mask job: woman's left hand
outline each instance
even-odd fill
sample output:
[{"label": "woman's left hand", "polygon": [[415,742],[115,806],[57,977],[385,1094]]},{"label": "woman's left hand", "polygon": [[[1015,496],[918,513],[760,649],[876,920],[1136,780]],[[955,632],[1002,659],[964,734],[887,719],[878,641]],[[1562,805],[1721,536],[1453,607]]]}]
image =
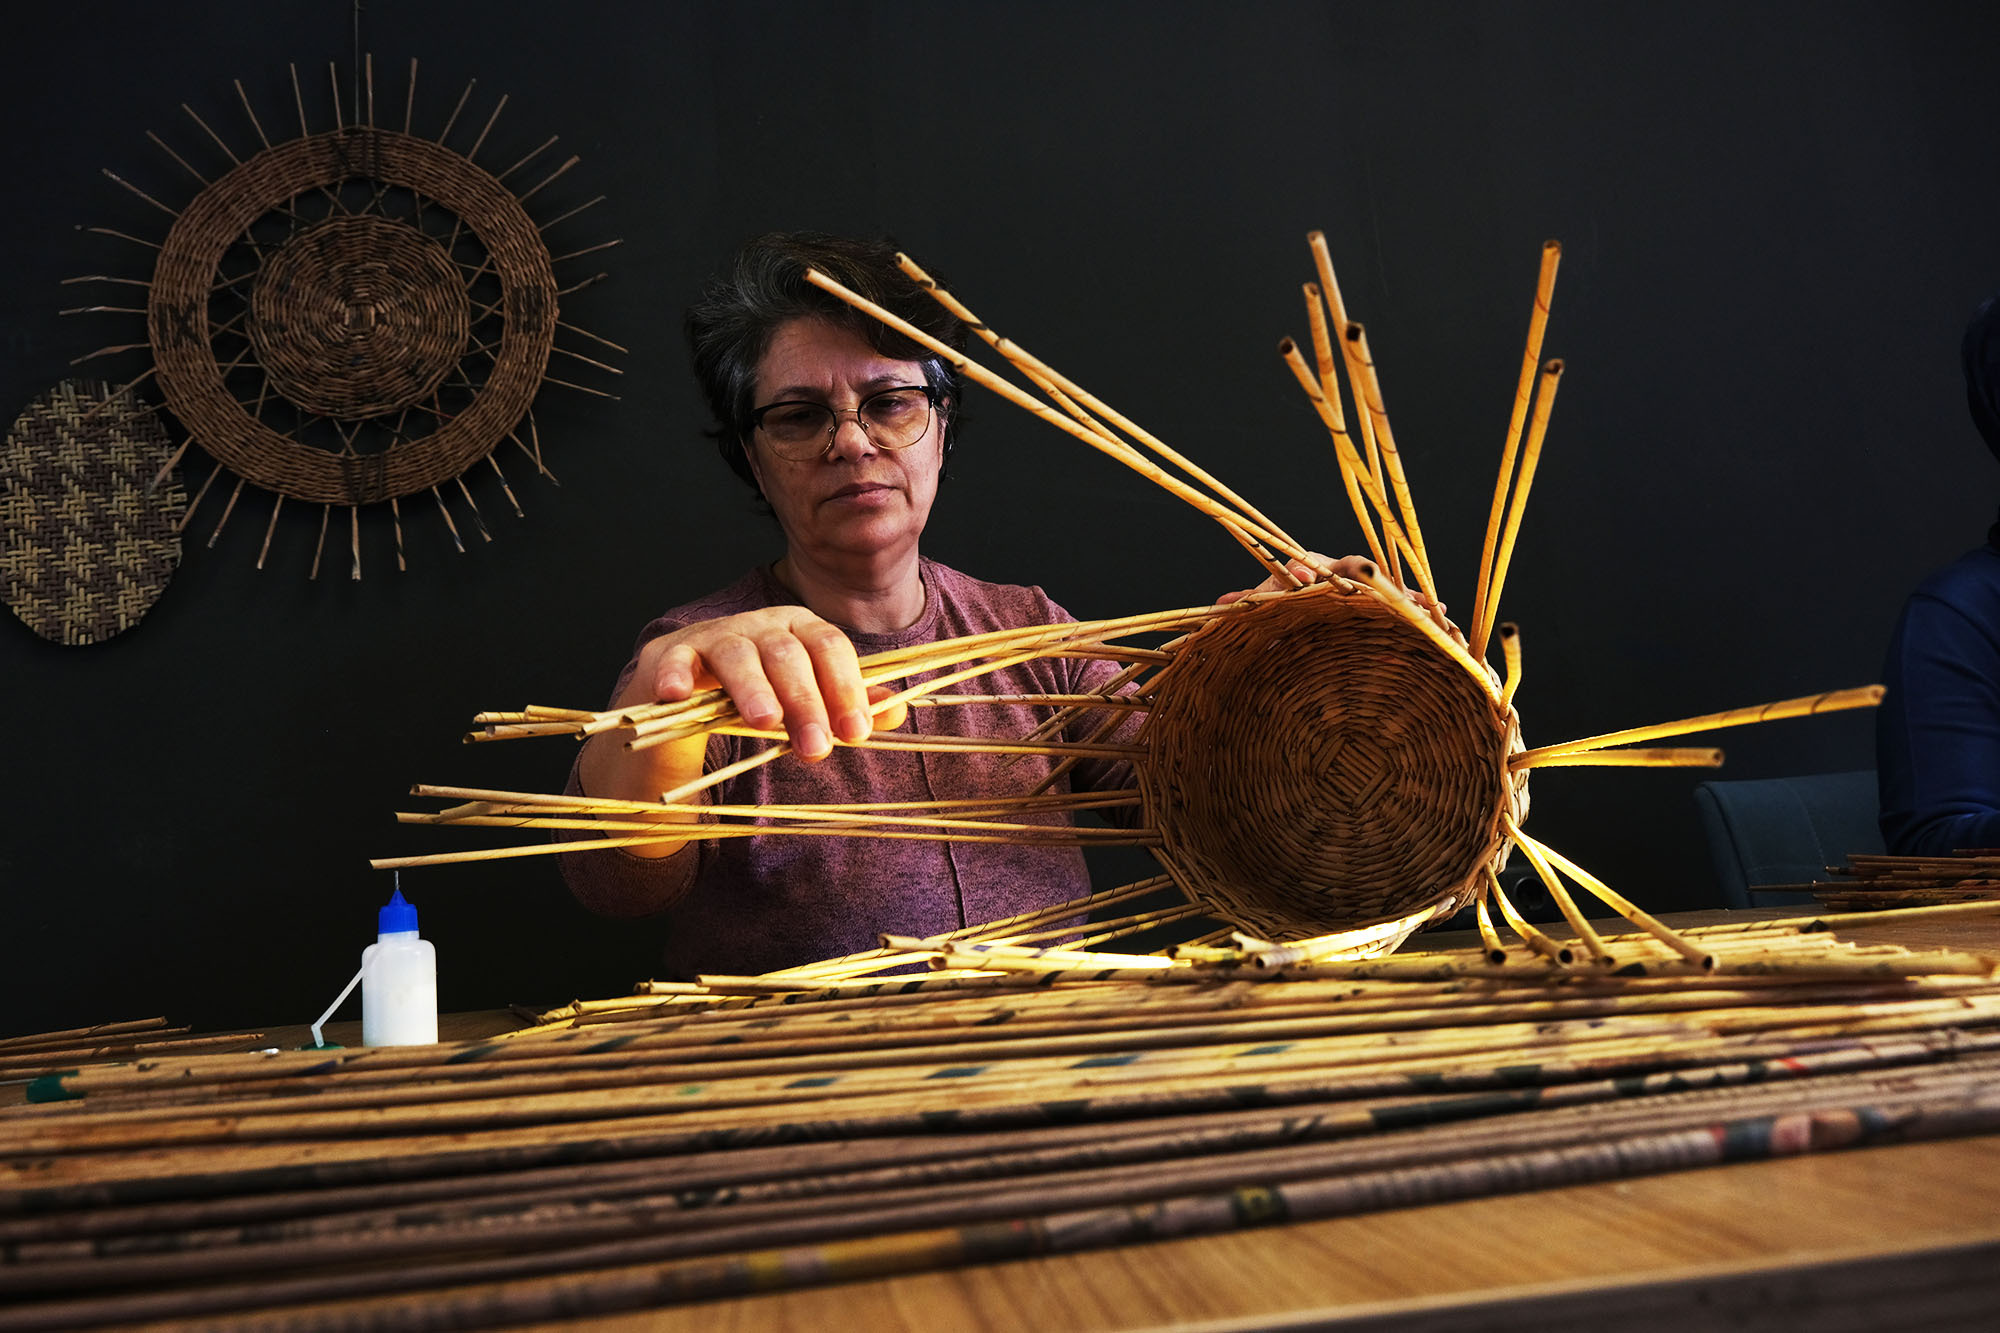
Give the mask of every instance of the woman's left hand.
[{"label": "woman's left hand", "polygon": [[[1274,574],[1253,588],[1227,593],[1217,599],[1217,605],[1227,605],[1254,594],[1287,591],[1298,585],[1310,585],[1322,581],[1322,567],[1329,575],[1358,582],[1368,582],[1379,568],[1367,557],[1352,555],[1336,559],[1309,552],[1305,559],[1288,560],[1286,568],[1296,584]],[[1430,596],[1420,588],[1398,583],[1407,598],[1427,613],[1435,624],[1462,645],[1466,643],[1464,633],[1447,619],[1445,603]]]},{"label": "woman's left hand", "polygon": [[[1321,581],[1321,572],[1306,560],[1287,561],[1286,569],[1293,578],[1289,581],[1274,573],[1255,587],[1226,593],[1217,599],[1217,605],[1227,605],[1249,595],[1290,590],[1296,586],[1312,584]],[[1351,556],[1335,559],[1308,552],[1309,559],[1326,568],[1335,576],[1362,582],[1375,566],[1367,557]]]}]

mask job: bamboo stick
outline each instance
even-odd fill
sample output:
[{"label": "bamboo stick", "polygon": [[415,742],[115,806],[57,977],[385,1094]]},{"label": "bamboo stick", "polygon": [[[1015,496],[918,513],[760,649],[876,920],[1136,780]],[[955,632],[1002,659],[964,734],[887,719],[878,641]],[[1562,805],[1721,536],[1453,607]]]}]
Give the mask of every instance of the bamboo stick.
[{"label": "bamboo stick", "polygon": [[[1086,950],[1094,945],[1125,938],[1165,925],[1195,918],[1207,918],[1210,910],[1200,904],[1186,903],[1181,905],[1095,923],[1085,933],[1048,931],[1039,933],[1044,938],[1060,938],[1065,934],[1074,936],[1073,947]],[[1031,943],[1033,937],[1008,937],[1007,943]]]},{"label": "bamboo stick", "polygon": [[1877,706],[1884,691],[1880,685],[1834,691],[1613,732],[1519,752],[1509,758],[1510,766],[1516,769],[1534,766],[1550,755],[1574,753],[1728,727],[1854,708]]},{"label": "bamboo stick", "polygon": [[[162,1057],[184,1051],[223,1046],[240,1046],[264,1036],[259,1031],[174,1037],[143,1041],[131,1040],[97,1045],[67,1046],[0,1052],[0,1080],[30,1079],[76,1066],[106,1061]],[[186,1028],[166,1030],[185,1033]]]},{"label": "bamboo stick", "polygon": [[1830,928],[1836,919],[1841,926],[1855,926],[1964,918],[1975,918],[2000,915],[2000,900],[1990,899],[1984,901],[1872,911],[1864,913],[1842,914],[1832,920],[1825,916],[1793,918],[1779,924],[1797,925],[1804,929],[1820,930]]},{"label": "bamboo stick", "polygon": [[1557,359],[1548,362],[1542,369],[1533,415],[1498,550],[1492,568],[1491,582],[1486,585],[1482,619],[1477,622],[1472,639],[1475,655],[1482,657],[1492,631],[1546,432],[1564,363]]},{"label": "bamboo stick", "polygon": [[1514,765],[1515,771],[1561,767],[1692,767],[1715,768],[1725,763],[1722,749],[1707,747],[1656,747],[1546,754],[1531,762]]},{"label": "bamboo stick", "polygon": [[[1146,689],[1135,688],[1151,673],[1157,672],[1158,668],[1142,663],[1133,663],[1124,667],[1104,684],[1106,692],[1132,688],[1135,696],[1144,698],[1150,710],[1153,698],[1149,683]],[[1029,734],[1034,738],[1061,733],[1084,710],[1065,708],[1056,713]],[[1045,793],[1076,766],[1071,759],[1060,760],[1030,790],[1031,795]],[[1089,741],[1104,740],[1123,723],[1107,717],[1084,738]],[[1167,645],[1168,650],[1177,651],[1183,639],[1176,639]]]},{"label": "bamboo stick", "polygon": [[1343,330],[1343,347],[1348,350],[1350,373],[1356,380],[1356,397],[1363,420],[1373,420],[1375,445],[1379,447],[1389,483],[1415,554],[1412,566],[1420,585],[1433,601],[1438,600],[1435,583],[1408,481],[1386,412],[1376,367],[1361,323],[1348,323]]},{"label": "bamboo stick", "polygon": [[72,1044],[136,1033],[161,1031],[167,1029],[167,1020],[163,1015],[142,1019],[111,1022],[76,1028],[0,1038],[0,1054],[7,1054],[19,1048]]},{"label": "bamboo stick", "polygon": [[[1559,966],[1566,966],[1574,960],[1574,954],[1569,949],[1526,921],[1515,908],[1489,866],[1487,872],[1486,897],[1490,897],[1499,907],[1507,924],[1532,952]],[[1496,959],[1495,966],[1506,966]]]},{"label": "bamboo stick", "polygon": [[1482,867],[1487,887],[1475,900],[1475,919],[1488,962],[1501,965],[1506,959],[1505,950],[1493,925],[1487,904],[1489,896],[1498,891],[1498,881],[1491,864]]},{"label": "bamboo stick", "polygon": [[[1344,336],[1350,323],[1323,233],[1316,230],[1308,233],[1308,244],[1313,257],[1322,295],[1327,304],[1350,390],[1356,402],[1356,423],[1361,436],[1361,452],[1376,491],[1386,490],[1389,484],[1384,472],[1379,447],[1375,438],[1373,417],[1366,407],[1364,391],[1353,360],[1353,349]],[[1391,542],[1386,566],[1394,582],[1402,582],[1397,545]]]},{"label": "bamboo stick", "polygon": [[1031,397],[1019,388],[875,303],[867,300],[816,269],[807,269],[806,280],[877,319],[947,361],[969,379],[1121,463],[1224,526],[1235,525],[1288,556],[1304,555],[1304,548],[1290,538],[1255,521],[1175,477],[1150,462],[1130,446],[1097,433]]},{"label": "bamboo stick", "polygon": [[[788,741],[780,740],[761,751],[734,762],[706,772],[694,779],[662,794],[659,804],[670,805],[686,801],[699,793],[709,790],[734,777],[779,759],[793,751]],[[635,741],[632,748],[641,748]]]},{"label": "bamboo stick", "polygon": [[[959,939],[952,942],[948,949],[934,951],[933,956],[948,967],[1043,971],[1059,968],[1097,967],[1129,968],[1172,967],[1177,965],[1174,960],[1153,955],[1114,954],[1057,948],[1007,944],[993,941]],[[884,934],[884,947],[921,951],[923,940]]]},{"label": "bamboo stick", "polygon": [[[836,747],[866,750],[917,750],[939,752],[959,751],[1004,754],[1036,754],[1054,757],[1077,756],[1129,759],[1146,753],[1142,746],[1117,744],[1045,741],[1032,743],[975,736],[880,732],[858,741],[835,740]],[[780,730],[728,725],[711,727],[711,734],[740,736],[755,739],[781,740],[787,734]]]},{"label": "bamboo stick", "polygon": [[[1814,917],[1668,940],[1641,933],[1603,939],[1640,977],[1566,972],[1463,950],[1357,964],[1288,966],[1270,980],[1157,959],[1034,947],[1069,926],[986,928],[987,948],[949,948],[981,964],[1003,955],[1036,965],[1015,976],[880,981],[799,991],[897,955],[828,960],[757,980],[787,1003],[623,1023],[612,1041],[584,1032],[512,1042],[505,1058],[449,1050],[274,1059],[273,1071],[238,1077],[221,1056],[170,1062],[216,1072],[190,1081],[158,1068],[94,1105],[0,1112],[0,1158],[38,1184],[0,1192],[0,1228],[78,1203],[316,1182],[357,1193],[402,1176],[437,1200],[429,1223],[324,1214],[295,1197],[291,1222],[112,1246],[89,1265],[44,1240],[0,1280],[17,1292],[83,1283],[80,1295],[0,1310],[0,1321],[185,1316],[279,1301],[403,1290],[402,1308],[437,1318],[437,1283],[520,1274],[525,1254],[549,1282],[571,1282],[579,1266],[630,1261],[687,1266],[747,1245],[878,1246],[886,1228],[941,1222],[960,1229],[1061,1210],[1153,1209],[1215,1189],[1261,1201],[1276,1191],[1410,1188],[1412,1169],[1462,1183],[1494,1162],[1674,1139],[1679,1153],[1719,1152],[1718,1142],[1829,1147],[1921,1124],[1938,1133],[1993,1128],[1978,1097],[1995,1071],[1982,1049],[2000,1045],[2000,986],[1980,957],[1834,945]],[[629,812],[471,792],[454,819]],[[603,1174],[581,1195],[556,1176],[577,1158],[645,1169]],[[270,1271],[281,1257],[313,1266],[279,1282],[212,1279]],[[1290,1143],[1291,1107],[1311,1105],[1312,1144]],[[1687,976],[1714,956],[1755,976]],[[1772,1061],[1796,1087],[1750,1087]],[[953,805],[962,822],[992,817],[992,801]],[[872,1133],[908,1136],[869,1144],[865,1166],[848,1149]],[[522,1188],[486,1172],[548,1171]],[[970,1152],[962,1137],[984,1125],[995,1137]],[[831,825],[865,817],[845,808],[818,812]],[[635,1004],[630,998],[575,1006],[597,1013]],[[1957,1056],[1954,1067],[1879,1069]],[[1481,898],[1482,941],[1499,947]],[[1487,897],[1511,911],[1489,869]]]},{"label": "bamboo stick", "polygon": [[[1372,555],[1377,563],[1394,570],[1397,551],[1414,552],[1376,476],[1357,452],[1340,415],[1337,399],[1327,399],[1292,338],[1281,338],[1278,347],[1279,354],[1307,394],[1332,438],[1337,464],[1354,513]],[[1364,496],[1373,510],[1363,504]],[[1379,520],[1381,533],[1375,529]]]},{"label": "bamboo stick", "polygon": [[[1035,657],[1061,655],[1060,649],[1081,649],[1086,656],[1114,655],[1108,639],[1144,632],[1192,627],[1230,609],[1204,606],[1149,613],[1106,620],[1004,630],[872,655],[862,661],[863,679],[869,685],[882,684],[921,672],[960,666],[969,659],[983,659],[946,680],[932,680],[912,689],[923,693]],[[701,692],[680,704],[638,706],[598,716],[597,726],[630,726],[646,740],[676,739],[711,728],[693,723],[733,714],[733,708],[720,691]],[[916,695],[906,692],[893,700],[885,699],[870,706],[877,711]],[[1146,654],[1148,660],[1159,660],[1156,654]]]},{"label": "bamboo stick", "polygon": [[[953,840],[957,834],[994,833],[1008,836],[981,841],[1075,842],[1153,843],[1159,837],[1154,830],[948,818],[872,816],[865,819],[843,814],[826,814],[810,806],[727,807],[722,813],[730,817],[765,821],[755,824],[701,823],[694,832],[670,835],[688,842],[769,835],[890,836],[897,830],[935,830],[938,840]],[[466,816],[447,821],[432,815],[402,811],[396,817],[400,823],[447,824],[454,827],[499,827],[513,829],[642,832],[659,827],[659,821],[517,816]],[[712,808],[689,804],[663,809],[697,811]]]},{"label": "bamboo stick", "polygon": [[[1501,522],[1514,481],[1523,426],[1526,422],[1542,349],[1561,249],[1557,241],[1544,242],[1535,298],[1532,304],[1528,335],[1487,524],[1476,583],[1475,603],[1469,624],[1475,627],[1488,623],[1487,604]],[[1475,654],[1483,656],[1485,640],[1475,638]]]},{"label": "bamboo stick", "polygon": [[588,839],[565,842],[370,859],[369,866],[377,870],[393,870],[579,851],[642,846],[667,842],[686,842],[690,835],[678,833],[665,833],[655,836],[638,836],[602,839]]},{"label": "bamboo stick", "polygon": [[[897,254],[897,261],[905,273],[1023,372],[1044,381],[1110,421],[1147,449],[1210,489],[1224,504],[1239,510],[1263,530],[1284,537],[1281,529],[1267,516],[1205,470],[1081,388],[1012,341],[994,333],[905,254]],[[1244,531],[1250,530],[1250,524],[1237,524]],[[1297,543],[1284,538],[1285,544],[1296,547]]]},{"label": "bamboo stick", "polygon": [[912,707],[949,707],[998,704],[1013,706],[1073,706],[1085,711],[1104,709],[1128,711],[1145,711],[1151,707],[1150,701],[1129,695],[1079,694],[969,695],[945,694],[909,700]]},{"label": "bamboo stick", "polygon": [[1512,826],[1509,820],[1510,834],[1522,845],[1533,841],[1535,849],[1620,915],[1639,926],[1655,939],[1666,945],[1698,968],[1711,971],[1716,964],[1715,954],[1688,941],[1663,923],[1635,906],[1600,880],[1545,844],[1538,843]]},{"label": "bamboo stick", "polygon": [[[1332,340],[1326,316],[1326,299],[1318,282],[1304,286],[1311,340],[1315,355],[1316,378],[1305,374],[1303,363],[1290,339],[1280,341],[1280,352],[1315,405],[1334,440],[1336,461],[1354,513],[1376,562],[1387,564],[1387,553],[1361,500],[1365,482],[1373,484],[1375,496],[1381,493],[1380,479],[1364,469],[1348,433],[1342,408]],[[1386,528],[1398,526],[1395,519],[1387,514],[1386,499],[1377,504]]]},{"label": "bamboo stick", "polygon": [[1503,814],[1502,827],[1507,836],[1527,857],[1562,914],[1592,960],[1600,965],[1609,966],[1615,961],[1602,939],[1583,916],[1542,853],[1540,847],[1525,836],[1511,818]]},{"label": "bamboo stick", "polygon": [[1126,903],[1138,897],[1175,886],[1170,876],[1160,875],[1137,881],[1130,884],[1063,903],[926,939],[923,943],[927,947],[958,938],[976,939],[1017,929],[1035,927],[1049,921]]},{"label": "bamboo stick", "polygon": [[[659,802],[532,793],[419,784],[411,789],[413,795],[443,799],[466,798],[466,812],[531,810],[572,813],[591,811],[631,813],[659,808]],[[1029,796],[1007,796],[906,801],[825,803],[813,806],[815,810],[854,815],[901,810],[991,810],[1003,807],[1021,809],[1069,810],[1124,803],[1130,798],[1122,793],[1064,792]],[[707,805],[687,808],[712,809]]]}]

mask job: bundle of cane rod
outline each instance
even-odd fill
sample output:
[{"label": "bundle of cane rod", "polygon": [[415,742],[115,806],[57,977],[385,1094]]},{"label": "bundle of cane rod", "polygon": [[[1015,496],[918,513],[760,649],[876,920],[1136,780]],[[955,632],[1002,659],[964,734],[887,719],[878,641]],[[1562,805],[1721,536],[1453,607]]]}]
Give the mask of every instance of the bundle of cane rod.
[{"label": "bundle of cane rod", "polygon": [[[1025,970],[732,989],[607,1028],[590,1023],[477,1045],[155,1059],[75,1071],[45,1093],[68,1098],[0,1112],[0,1330],[85,1328],[157,1319],[282,1329],[448,1328],[552,1318],[1704,1166],[1716,1162],[2000,1130],[2000,986],[1991,957],[1837,943],[1817,919],[1685,931],[1736,969],[1625,976],[1539,957],[1496,963],[1481,948],[1406,960]],[[1955,920],[1996,909],[1975,904],[1927,911]]]},{"label": "bundle of cane rod", "polygon": [[258,1038],[257,1033],[191,1035],[188,1027],[169,1027],[165,1016],[105,1023],[80,1028],[0,1038],[0,1083],[30,1080],[66,1068],[95,1063],[141,1059],[236,1045]]},{"label": "bundle of cane rod", "polygon": [[2000,849],[1959,849],[1943,855],[1897,855],[1850,853],[1845,865],[1825,867],[1829,878],[1802,884],[1755,885],[1761,890],[1811,892],[1826,906],[1864,910],[1975,901],[2000,898]]},{"label": "bundle of cane rod", "polygon": [[[1563,366],[1540,359],[1561,247],[1545,244],[1467,624],[1448,621],[1364,326],[1349,318],[1323,235],[1308,236],[1316,280],[1304,284],[1309,349],[1286,337],[1278,353],[1329,434],[1333,461],[1370,559],[1336,567],[1205,468],[989,326],[907,256],[902,271],[1007,363],[1015,378],[1000,374],[816,270],[806,279],[955,366],[962,376],[1145,478],[1221,526],[1281,591],[1235,601],[1078,624],[1030,626],[877,655],[862,662],[866,682],[892,692],[874,706],[959,711],[995,702],[1041,709],[1044,720],[1025,735],[970,735],[950,724],[876,733],[859,745],[955,754],[981,751],[1023,756],[1018,784],[977,802],[733,806],[722,784],[759,765],[788,761],[784,734],[749,729],[718,690],[675,702],[604,712],[540,706],[478,715],[477,740],[553,735],[618,739],[636,749],[702,734],[751,737],[766,746],[648,803],[428,785],[416,791],[457,803],[399,819],[455,827],[507,827],[565,841],[377,859],[378,869],[734,837],[801,836],[1145,845],[1193,902],[1263,940],[1292,943],[1360,927],[1387,926],[1380,950],[1469,904],[1514,926],[1496,875],[1518,849],[1572,924],[1585,920],[1571,887],[1668,941],[1672,933],[1597,878],[1524,832],[1531,770],[1575,766],[1717,766],[1719,749],[1651,743],[1724,727],[1876,704],[1880,687],[1853,688],[1528,748],[1513,701],[1522,678],[1521,635],[1497,616]],[[1081,655],[1117,662],[1121,673],[1096,695],[984,694],[979,677],[1042,657]],[[1130,761],[1131,785],[1111,791],[1070,791],[1064,777],[1084,758]],[[1072,822],[1083,811],[1137,805],[1138,817],[1112,829]]]}]

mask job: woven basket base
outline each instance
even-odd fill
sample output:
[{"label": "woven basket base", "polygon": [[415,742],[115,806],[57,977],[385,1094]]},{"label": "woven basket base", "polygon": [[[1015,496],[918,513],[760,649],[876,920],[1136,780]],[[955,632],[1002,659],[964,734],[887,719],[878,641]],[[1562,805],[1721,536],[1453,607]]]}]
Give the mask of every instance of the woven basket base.
[{"label": "woven basket base", "polygon": [[1162,857],[1185,888],[1213,911],[1268,940],[1296,939],[1407,915],[1446,899],[1467,903],[1504,852],[1500,816],[1514,797],[1505,766],[1513,716],[1462,667],[1370,591],[1323,588],[1278,599],[1217,619],[1190,636],[1162,677],[1142,739],[1149,755],[1140,768],[1148,821],[1163,833]]}]

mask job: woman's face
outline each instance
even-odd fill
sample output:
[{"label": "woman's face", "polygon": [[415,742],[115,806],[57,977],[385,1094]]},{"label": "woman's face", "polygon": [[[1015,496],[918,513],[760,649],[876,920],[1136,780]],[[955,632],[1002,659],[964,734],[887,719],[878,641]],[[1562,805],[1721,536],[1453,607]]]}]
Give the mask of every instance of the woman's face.
[{"label": "woman's face", "polygon": [[[928,518],[941,469],[943,414],[950,404],[940,404],[924,437],[902,450],[883,450],[871,440],[851,414],[840,417],[830,449],[810,461],[780,458],[755,429],[745,443],[749,463],[795,555],[845,562],[860,558],[896,557],[914,551]],[[893,387],[925,384],[921,365],[880,355],[857,333],[814,319],[796,319],[780,327],[757,370],[753,407],[784,401],[817,402],[836,409],[853,409],[870,395]]]}]

